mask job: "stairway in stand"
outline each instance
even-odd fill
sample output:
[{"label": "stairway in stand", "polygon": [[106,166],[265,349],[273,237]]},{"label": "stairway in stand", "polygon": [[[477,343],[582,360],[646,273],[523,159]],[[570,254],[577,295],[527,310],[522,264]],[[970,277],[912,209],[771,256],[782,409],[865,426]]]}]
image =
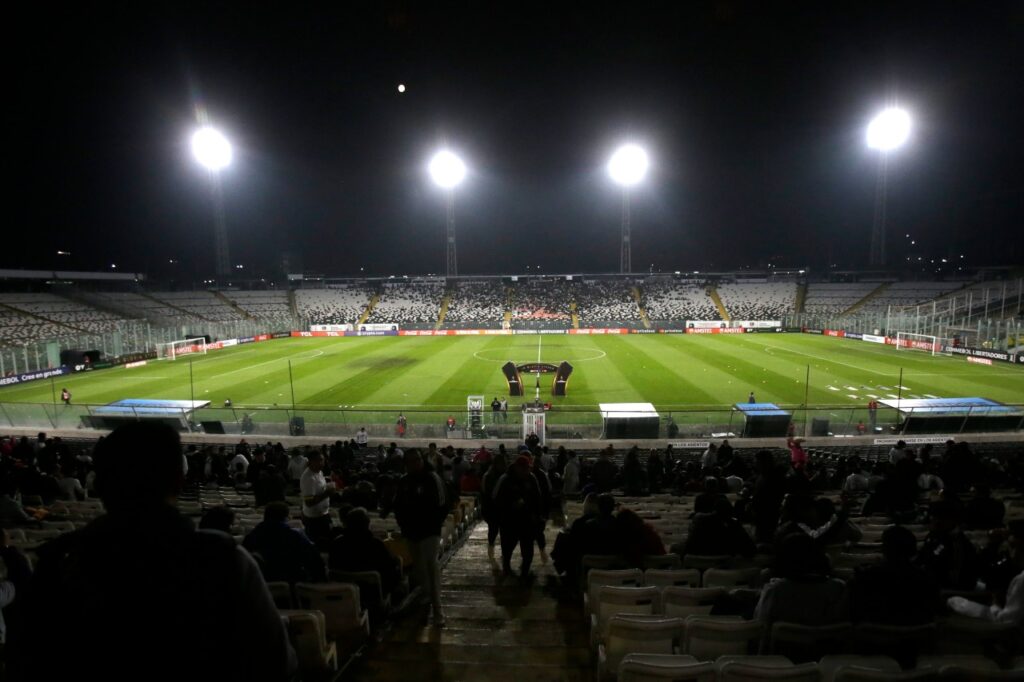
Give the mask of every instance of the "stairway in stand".
[{"label": "stairway in stand", "polygon": [[[495,565],[487,557],[487,524],[479,522],[442,572],[442,598],[448,623],[442,628],[433,628],[426,624],[426,614],[412,614],[400,620],[344,679],[383,681],[554,682],[589,682],[595,678],[587,634],[580,604],[559,600],[556,589],[548,587],[553,572],[549,564],[541,564],[536,552],[533,569],[537,576],[531,585],[521,585],[518,579],[494,573],[500,565],[500,550],[496,550]],[[557,528],[547,528],[548,549],[552,548]],[[520,564],[517,550],[512,563],[514,570]]]}]

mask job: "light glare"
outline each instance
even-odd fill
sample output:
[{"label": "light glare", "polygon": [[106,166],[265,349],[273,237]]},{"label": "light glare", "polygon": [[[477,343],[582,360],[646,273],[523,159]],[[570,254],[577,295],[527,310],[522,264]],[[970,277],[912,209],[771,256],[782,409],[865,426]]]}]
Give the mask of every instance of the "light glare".
[{"label": "light glare", "polygon": [[432,158],[429,164],[428,170],[435,184],[446,189],[454,188],[462,182],[466,174],[466,167],[462,160],[449,150],[443,150],[436,153]]},{"label": "light glare", "polygon": [[618,184],[626,187],[635,185],[642,181],[648,169],[648,158],[646,152],[636,144],[627,144],[618,148],[613,154],[607,165],[607,170],[612,180]]},{"label": "light glare", "polygon": [[218,171],[230,165],[232,158],[232,148],[226,137],[214,128],[208,126],[199,129],[192,135],[191,146],[194,157],[198,163],[212,171]]},{"label": "light glare", "polygon": [[905,110],[891,106],[879,113],[870,123],[867,130],[866,140],[869,148],[885,151],[893,150],[903,145],[909,137],[911,126],[910,116]]}]

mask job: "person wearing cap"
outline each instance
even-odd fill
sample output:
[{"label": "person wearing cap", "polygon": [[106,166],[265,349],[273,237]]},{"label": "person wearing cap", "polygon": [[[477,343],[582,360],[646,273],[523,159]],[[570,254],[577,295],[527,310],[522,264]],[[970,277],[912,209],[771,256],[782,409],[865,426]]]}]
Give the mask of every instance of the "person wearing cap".
[{"label": "person wearing cap", "polygon": [[511,554],[519,544],[521,556],[520,576],[523,581],[529,580],[536,530],[541,520],[541,494],[538,482],[531,470],[531,459],[525,455],[519,455],[506,473],[498,480],[493,493],[500,526],[503,571],[505,575],[512,575]]}]

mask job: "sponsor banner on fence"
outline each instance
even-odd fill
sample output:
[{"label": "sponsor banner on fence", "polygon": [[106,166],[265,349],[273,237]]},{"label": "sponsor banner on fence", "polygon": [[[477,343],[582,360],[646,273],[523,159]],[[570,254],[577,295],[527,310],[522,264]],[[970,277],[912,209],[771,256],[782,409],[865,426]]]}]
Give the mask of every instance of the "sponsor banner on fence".
[{"label": "sponsor banner on fence", "polygon": [[744,328],[743,331],[747,333],[783,333],[783,327],[759,327],[757,328]]},{"label": "sponsor banner on fence", "polygon": [[278,332],[274,332],[269,336],[274,339],[289,338],[293,335],[291,331],[280,331]]},{"label": "sponsor banner on fence", "polygon": [[310,331],[353,331],[353,325],[347,323],[345,324],[334,324],[312,325],[310,327]]},{"label": "sponsor banner on fence", "polygon": [[124,367],[129,369],[132,368],[144,366],[148,363],[146,360],[137,361],[131,362],[125,364]]},{"label": "sponsor banner on fence", "polygon": [[687,334],[744,334],[745,330],[741,328],[688,328],[685,330]]},{"label": "sponsor banner on fence", "polygon": [[827,329],[822,332],[826,336],[841,338],[845,337],[845,331],[841,330],[835,330]]},{"label": "sponsor banner on fence", "polygon": [[778,328],[782,326],[781,321],[775,320],[749,320],[745,321],[730,321],[729,326],[748,328]]},{"label": "sponsor banner on fence", "polygon": [[[236,340],[236,344],[244,344],[256,342],[256,338],[252,336],[243,337]],[[227,345],[226,343],[223,345]]]},{"label": "sponsor banner on fence", "polygon": [[[1006,362],[1014,362],[1013,358],[1008,352],[979,348],[945,345],[942,350],[957,355],[962,355]],[[928,346],[929,350],[931,346],[929,342]]]},{"label": "sponsor banner on fence", "polygon": [[0,386],[5,386],[12,385],[69,374],[72,369],[66,366],[61,367],[13,375],[0,378]]},{"label": "sponsor banner on fence", "polygon": [[662,329],[660,328],[656,331],[660,334],[681,334],[685,333],[685,329]]},{"label": "sponsor banner on fence", "polygon": [[669,441],[669,445],[676,449],[707,449],[711,441],[691,440],[686,440],[684,441]]},{"label": "sponsor banner on fence", "polygon": [[728,328],[731,323],[721,320],[688,320],[684,323],[686,328],[700,329],[723,328]]},{"label": "sponsor banner on fence", "polygon": [[1016,362],[1019,364],[1024,364],[1024,352],[1016,354]]},{"label": "sponsor banner on fence", "polygon": [[966,360],[970,363],[987,365],[992,366],[993,362],[990,358],[986,358],[970,356],[967,356]]},{"label": "sponsor banner on fence", "polygon": [[399,335],[399,331],[395,330],[381,330],[379,331],[359,331],[337,332],[315,331],[294,331],[290,334],[294,337],[344,337],[383,336],[395,336]]},{"label": "sponsor banner on fence", "polygon": [[566,331],[570,334],[594,335],[617,334],[627,334],[631,331],[626,328],[581,328],[579,329],[570,329]]},{"label": "sponsor banner on fence", "polygon": [[952,439],[952,436],[945,436],[936,435],[932,436],[908,437],[897,437],[875,438],[872,444],[879,445],[894,445],[901,440],[909,445],[920,444],[940,444]]},{"label": "sponsor banner on fence", "polygon": [[801,329],[803,333],[814,334],[821,335],[824,331],[820,329],[810,328],[805,327]]},{"label": "sponsor banner on fence", "polygon": [[850,339],[862,340],[864,335],[860,333],[846,332],[844,337]]},{"label": "sponsor banner on fence", "polygon": [[630,329],[630,334],[655,334],[663,331],[662,330],[654,329]]},{"label": "sponsor banner on fence", "polygon": [[[244,343],[247,342],[240,339],[226,339],[219,342],[222,347],[229,347],[234,346],[240,343]],[[251,336],[250,339],[251,342]]]},{"label": "sponsor banner on fence", "polygon": [[389,323],[368,323],[366,324],[360,324],[358,330],[360,332],[392,331],[397,332],[399,328],[397,324]]}]

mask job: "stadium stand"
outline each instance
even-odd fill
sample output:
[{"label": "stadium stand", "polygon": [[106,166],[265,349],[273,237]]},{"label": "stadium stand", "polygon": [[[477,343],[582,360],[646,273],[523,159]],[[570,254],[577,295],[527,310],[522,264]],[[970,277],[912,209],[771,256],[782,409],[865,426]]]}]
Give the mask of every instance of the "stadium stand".
[{"label": "stadium stand", "polygon": [[778,320],[787,315],[794,313],[797,290],[797,282],[738,282],[719,284],[716,288],[731,318],[735,320]]},{"label": "stadium stand", "polygon": [[211,291],[187,291],[183,292],[154,292],[151,297],[171,308],[202,319],[217,322],[237,321],[245,319],[241,313]]},{"label": "stadium stand", "polygon": [[481,281],[458,281],[451,290],[451,299],[444,322],[446,328],[459,328],[481,326],[495,328],[503,321],[508,294],[504,285],[500,280],[483,280]]},{"label": "stadium stand", "polygon": [[281,290],[260,290],[256,291],[226,290],[221,292],[226,297],[253,318],[275,321],[288,320],[292,317],[288,301],[288,292]]},{"label": "stadium stand", "polygon": [[696,282],[656,280],[645,283],[643,287],[643,303],[649,319],[653,322],[666,322],[680,324],[686,320],[719,320],[721,317],[714,303],[707,294],[704,285]]},{"label": "stadium stand", "polygon": [[115,329],[123,320],[114,315],[53,294],[43,293],[25,293],[21,294],[0,294],[0,304],[7,308],[1,312],[6,313],[0,321],[3,330],[0,334],[4,340],[33,339],[62,336],[82,332],[98,333]]},{"label": "stadium stand", "polygon": [[512,327],[529,328],[564,327],[571,320],[570,305],[573,300],[573,285],[563,279],[532,279],[516,283],[512,291]]},{"label": "stadium stand", "polygon": [[322,289],[300,289],[296,291],[296,303],[301,317],[309,320],[310,324],[355,324],[365,310],[372,294],[368,287],[358,284],[352,284]]},{"label": "stadium stand", "polygon": [[846,283],[824,282],[808,283],[808,288],[803,311],[810,314],[833,314],[842,313],[879,287],[880,282],[852,282]]},{"label": "stadium stand", "polygon": [[119,311],[127,318],[141,318],[157,324],[174,324],[178,321],[199,319],[196,315],[159,301],[150,296],[136,292],[91,292],[88,296],[96,301],[97,305]]},{"label": "stadium stand", "polygon": [[893,282],[885,290],[865,304],[859,311],[883,311],[890,306],[896,307],[916,305],[929,302],[946,294],[961,288],[963,283],[957,282],[912,281],[908,282]]},{"label": "stadium stand", "polygon": [[385,323],[396,324],[406,328],[432,326],[437,322],[442,298],[445,290],[444,281],[432,281],[430,282],[386,282],[381,289],[380,298],[366,321],[370,323]]},{"label": "stadium stand", "polygon": [[580,282],[573,282],[573,294],[581,324],[585,326],[619,326],[623,324],[634,324],[641,320],[640,311],[631,293],[629,283],[624,281],[584,280]]}]

